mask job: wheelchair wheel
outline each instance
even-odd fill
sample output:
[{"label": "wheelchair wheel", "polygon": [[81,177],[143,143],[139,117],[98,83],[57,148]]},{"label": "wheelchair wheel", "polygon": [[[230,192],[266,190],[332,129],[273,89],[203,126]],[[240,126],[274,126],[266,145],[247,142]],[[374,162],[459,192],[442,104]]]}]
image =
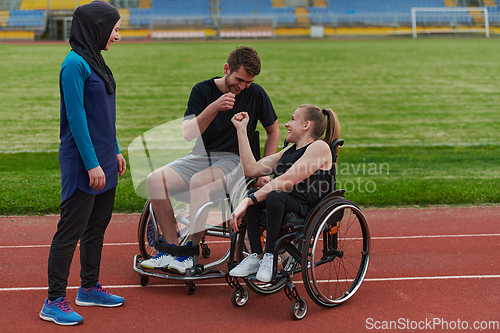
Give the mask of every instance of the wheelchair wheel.
[{"label": "wheelchair wheel", "polygon": [[[273,294],[279,291],[286,285],[287,280],[284,276],[274,284],[267,282],[267,283],[256,280],[250,279],[244,279],[245,283],[249,289],[258,294],[263,295],[268,295]],[[241,262],[245,257],[245,252],[250,254],[250,244],[245,231],[239,233],[236,248],[236,253],[235,257],[238,262]],[[284,270],[289,272],[294,270],[298,267],[298,263],[294,258],[290,256],[286,257],[287,253],[280,254],[281,258],[285,258],[278,263],[277,272]],[[290,278],[293,276],[292,274]]]},{"label": "wheelchair wheel", "polygon": [[[151,204],[149,198],[146,202],[140,217],[138,228],[138,243],[140,252],[144,260],[146,260],[156,255],[157,252],[154,246],[157,233],[159,238],[163,237],[160,233],[158,225],[155,220],[151,215]],[[175,202],[172,199],[173,208],[177,218],[182,218],[188,214],[188,207],[183,202]],[[178,225],[185,229],[182,232],[183,236],[182,240],[184,240],[187,236],[188,227],[183,225],[178,222]]]},{"label": "wheelchair wheel", "polygon": [[341,304],[353,296],[360,286],[365,276],[369,262],[370,234],[366,219],[360,209],[353,203],[345,199],[336,198],[325,203],[308,225],[302,255],[302,277],[307,292],[316,304],[325,307],[333,307]]},{"label": "wheelchair wheel", "polygon": [[196,288],[195,283],[191,281],[187,281],[186,284],[186,290],[188,295],[190,295],[194,294]]},{"label": "wheelchair wheel", "polygon": [[243,178],[239,179],[237,183],[234,185],[230,195],[231,201],[231,211],[235,211],[234,210],[243,199],[245,199],[248,193],[253,187],[253,185],[256,181],[256,179],[252,179],[243,177],[245,178]]},{"label": "wheelchair wheel", "polygon": [[149,281],[149,276],[144,275],[140,275],[140,282],[141,286],[143,286],[144,287],[148,285]]},{"label": "wheelchair wheel", "polygon": [[157,254],[156,253],[156,249],[154,248],[154,244],[156,233],[158,233],[158,227],[152,218],[150,212],[150,200],[148,199],[143,209],[140,219],[138,227],[138,237],[139,249],[143,259],[146,260]]},{"label": "wheelchair wheel", "polygon": [[202,254],[203,258],[209,258],[210,254],[211,254],[211,250],[207,244],[206,243],[202,243],[201,246]]},{"label": "wheelchair wheel", "polygon": [[296,320],[300,320],[304,318],[307,312],[308,307],[307,304],[306,299],[302,297],[300,297],[300,301],[293,299],[292,300],[289,305],[289,313],[292,318]]},{"label": "wheelchair wheel", "polygon": [[237,288],[233,288],[231,292],[231,300],[232,304],[236,307],[240,307],[244,306],[247,302],[249,298],[249,293],[247,287],[243,286],[242,285],[241,289]]}]

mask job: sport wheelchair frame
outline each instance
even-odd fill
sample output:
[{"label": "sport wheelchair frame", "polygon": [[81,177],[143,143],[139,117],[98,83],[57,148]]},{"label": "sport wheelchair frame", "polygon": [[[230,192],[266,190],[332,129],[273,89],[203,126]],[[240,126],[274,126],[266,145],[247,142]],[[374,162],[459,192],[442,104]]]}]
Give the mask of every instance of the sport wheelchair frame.
[{"label": "sport wheelchair frame", "polygon": [[[140,253],[135,256],[133,268],[140,275],[140,282],[142,286],[147,286],[151,277],[179,280],[185,281],[188,295],[194,294],[195,288],[195,281],[204,279],[221,278],[225,277],[225,272],[216,268],[226,263],[230,256],[230,246],[222,257],[205,265],[198,264],[198,259],[200,252],[197,245],[188,250],[194,258],[194,265],[192,269],[186,269],[184,276],[165,269],[158,272],[146,270],[141,266],[141,262],[155,256],[157,251],[168,252],[163,250],[158,242],[161,236],[157,221],[149,198],[145,204],[140,217],[138,228],[138,240]],[[194,225],[200,225],[200,220],[204,212],[212,207],[221,207],[221,225],[209,225],[200,241],[201,253],[204,258],[208,258],[212,253],[206,241],[206,236],[211,236],[230,239],[234,231],[226,225],[231,217],[231,213],[241,200],[245,198],[248,191],[253,185],[256,179],[242,177],[232,186],[231,193],[226,190],[210,194],[210,200],[204,204],[198,209],[193,221]],[[260,159],[259,131],[255,131],[251,143],[252,151],[256,160]],[[188,230],[191,223],[189,217],[185,219],[175,206],[174,208],[176,222]],[[187,240],[187,235],[182,235],[179,245],[184,245]],[[178,205],[185,205],[187,198],[178,198]],[[193,244],[197,244],[197,235],[193,235]]]},{"label": "sport wheelchair frame", "polygon": [[[192,269],[187,268],[184,275],[179,274],[163,269],[159,272],[146,270],[141,266],[141,262],[154,256],[159,250],[160,246],[158,242],[161,236],[159,228],[149,199],[148,199],[141,214],[138,227],[138,239],[140,254],[135,255],[133,269],[140,274],[140,281],[142,286],[147,286],[149,282],[149,277],[154,277],[178,280],[184,280],[186,284],[188,295],[194,294],[196,280],[215,278],[223,278],[226,274],[221,270],[216,268],[226,263],[230,256],[230,246],[222,257],[205,265],[198,264],[198,259],[199,251],[195,245],[191,251],[194,256],[194,265]],[[208,225],[205,233],[200,241],[201,253],[204,258],[208,258],[211,254],[211,250],[206,242],[206,236],[211,236],[229,239],[234,232],[225,224],[230,220],[232,209],[241,200],[245,198],[248,188],[251,187],[254,180],[249,178],[241,178],[234,186],[230,195],[223,195],[219,193],[210,196],[210,200],[201,206],[196,213],[194,220],[195,225],[198,223],[204,211],[212,207],[221,207],[221,211],[222,221],[221,225]],[[177,213],[175,217],[179,225],[183,225],[188,230],[191,222],[188,218],[182,217]],[[184,245],[187,239],[187,235],[183,235],[180,245]],[[193,235],[193,243],[196,244],[196,235]],[[231,202],[230,198],[234,198]]]},{"label": "sport wheelchair frame", "polygon": [[[241,285],[237,277],[226,274],[226,281],[232,288],[231,301],[235,307],[245,306],[249,298],[248,288],[261,295],[270,295],[284,288],[286,296],[290,299],[289,313],[292,318],[298,320],[303,319],[307,312],[307,303],[304,297],[300,297],[292,280],[294,275],[300,273],[307,293],[316,304],[328,308],[337,306],[351,298],[361,285],[368,268],[370,248],[370,231],[365,217],[360,208],[344,197],[345,190],[337,190],[324,197],[306,217],[302,218],[293,213],[287,213],[281,226],[280,237],[275,244],[272,280],[268,283],[262,283],[256,279],[256,273],[243,278],[246,285]],[[250,247],[245,237],[246,228],[243,224],[238,233],[233,234],[231,245],[231,254],[228,272],[244,259],[244,254]],[[332,154],[336,162],[335,146],[343,146],[343,140],[339,139],[331,145]]]}]

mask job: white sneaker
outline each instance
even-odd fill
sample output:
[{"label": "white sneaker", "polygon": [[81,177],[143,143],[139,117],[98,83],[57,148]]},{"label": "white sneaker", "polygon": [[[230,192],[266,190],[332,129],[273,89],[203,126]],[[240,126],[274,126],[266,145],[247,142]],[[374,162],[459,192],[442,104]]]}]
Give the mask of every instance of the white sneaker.
[{"label": "white sneaker", "polygon": [[261,260],[258,257],[256,253],[253,253],[244,258],[237,266],[232,269],[229,273],[230,276],[241,277],[245,277],[253,273],[256,273],[259,269],[259,264]]},{"label": "white sneaker", "polygon": [[260,266],[258,271],[256,275],[257,280],[261,281],[262,282],[270,282],[272,277],[273,261],[273,254],[267,253],[265,253],[263,258],[260,262]]},{"label": "white sneaker", "polygon": [[144,268],[155,269],[161,269],[165,268],[174,261],[175,257],[169,254],[168,254],[160,252],[155,256],[147,260],[144,260],[140,265]]},{"label": "white sneaker", "polygon": [[186,269],[188,268],[192,268],[194,264],[194,261],[192,256],[177,256],[168,267],[168,269],[176,271],[182,274],[184,274]]}]

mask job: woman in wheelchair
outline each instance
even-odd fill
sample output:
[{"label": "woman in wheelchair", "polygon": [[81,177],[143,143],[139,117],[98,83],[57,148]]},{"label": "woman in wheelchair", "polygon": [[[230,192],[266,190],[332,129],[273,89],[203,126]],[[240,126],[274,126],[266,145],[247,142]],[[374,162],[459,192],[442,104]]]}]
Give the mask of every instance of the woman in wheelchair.
[{"label": "woman in wheelchair", "polygon": [[[237,114],[231,119],[237,130],[240,157],[244,172],[246,177],[255,177],[274,174],[274,179],[241,201],[231,216],[231,227],[238,232],[240,223],[244,219],[246,226],[252,254],[249,255],[230,271],[229,275],[237,277],[244,277],[257,272],[256,279],[268,283],[272,278],[273,254],[275,244],[279,236],[280,227],[285,213],[294,212],[303,217],[326,195],[333,190],[332,178],[335,168],[330,145],[333,141],[339,138],[340,132],[340,126],[336,114],[331,110],[321,109],[314,105],[304,104],[296,109],[291,119],[285,126],[288,132],[286,141],[294,144],[285,148],[277,153],[256,161],[251,151],[246,131],[246,127],[249,120],[248,113],[242,112]],[[264,253],[260,237],[260,225],[265,225],[267,233]],[[324,140],[320,139],[325,132]]]}]

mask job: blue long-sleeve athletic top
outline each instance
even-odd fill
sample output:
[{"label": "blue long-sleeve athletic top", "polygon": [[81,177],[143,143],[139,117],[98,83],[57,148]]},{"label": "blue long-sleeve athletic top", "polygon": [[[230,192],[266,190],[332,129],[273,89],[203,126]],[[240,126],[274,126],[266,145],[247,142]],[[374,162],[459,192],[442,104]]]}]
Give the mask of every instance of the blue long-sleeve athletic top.
[{"label": "blue long-sleeve athletic top", "polygon": [[[61,99],[61,112],[59,157],[61,173],[61,201],[68,199],[74,192],[78,188],[87,193],[96,195],[117,186],[117,161],[116,154],[120,153],[116,137],[115,121],[116,117],[115,93],[111,94],[107,93],[103,80],[97,75],[83,58],[72,50],[64,60],[62,65],[59,79]],[[89,179],[87,171],[100,165],[106,176],[106,184],[103,190],[95,190],[89,187]]]}]

